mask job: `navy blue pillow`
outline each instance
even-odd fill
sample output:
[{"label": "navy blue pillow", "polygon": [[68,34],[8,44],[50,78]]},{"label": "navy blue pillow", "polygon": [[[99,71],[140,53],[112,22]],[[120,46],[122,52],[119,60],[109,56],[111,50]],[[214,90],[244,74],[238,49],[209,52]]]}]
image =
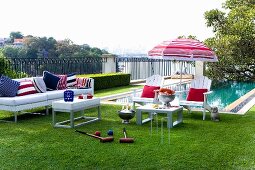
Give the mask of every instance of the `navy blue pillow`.
[{"label": "navy blue pillow", "polygon": [[48,90],[57,90],[57,86],[60,79],[59,77],[54,74],[47,71],[44,71],[43,74],[43,79]]},{"label": "navy blue pillow", "polygon": [[0,96],[7,97],[12,97],[16,96],[20,83],[17,81],[13,80],[8,77],[2,75],[0,79]]}]

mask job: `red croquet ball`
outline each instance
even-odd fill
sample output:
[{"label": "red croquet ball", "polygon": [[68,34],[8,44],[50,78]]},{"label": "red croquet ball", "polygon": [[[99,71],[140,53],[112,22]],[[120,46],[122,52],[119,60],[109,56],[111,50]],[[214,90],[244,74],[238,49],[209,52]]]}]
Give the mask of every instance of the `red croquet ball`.
[{"label": "red croquet ball", "polygon": [[99,136],[101,135],[101,132],[100,131],[96,131],[94,134],[94,135]]}]

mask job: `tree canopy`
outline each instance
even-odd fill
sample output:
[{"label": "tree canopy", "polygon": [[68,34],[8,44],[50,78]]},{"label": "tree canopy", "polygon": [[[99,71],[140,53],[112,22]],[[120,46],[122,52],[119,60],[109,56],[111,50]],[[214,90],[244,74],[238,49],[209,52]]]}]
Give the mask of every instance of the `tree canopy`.
[{"label": "tree canopy", "polygon": [[[35,37],[31,35],[25,36],[23,36],[21,32],[11,32],[9,37],[13,40],[12,41],[9,45],[5,45],[2,51],[1,49],[1,53],[8,58],[50,58],[57,57],[61,58],[74,57],[98,57],[102,55],[103,54],[107,54],[108,52],[104,50],[102,50],[96,47],[91,47],[88,45],[78,45],[73,43],[70,39],[66,39],[61,41],[57,41],[52,37],[46,38],[48,37]],[[16,38],[23,38],[23,46],[15,47],[17,46],[12,45],[13,41]]]},{"label": "tree canopy", "polygon": [[215,37],[205,40],[205,43],[215,51],[218,57],[219,62],[215,63],[208,63],[208,73],[210,77],[220,80],[224,78],[228,80],[234,80],[243,81],[250,80],[255,81],[255,0],[226,0],[222,7],[228,12],[226,12],[215,9],[205,12],[206,23],[208,27],[212,27],[215,33]]},{"label": "tree canopy", "polygon": [[18,31],[19,32],[11,32],[9,37],[10,37],[12,44],[14,41],[14,39],[18,39],[23,38],[23,34],[22,33]]}]

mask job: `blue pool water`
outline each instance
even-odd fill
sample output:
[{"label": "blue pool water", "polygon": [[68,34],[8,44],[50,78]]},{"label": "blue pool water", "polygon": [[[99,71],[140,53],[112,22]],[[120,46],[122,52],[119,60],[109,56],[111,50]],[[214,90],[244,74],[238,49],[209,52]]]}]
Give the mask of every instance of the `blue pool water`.
[{"label": "blue pool water", "polygon": [[214,92],[208,96],[208,103],[212,106],[216,106],[221,109],[225,108],[228,105],[232,103],[236,100],[250,91],[255,88],[255,83],[241,82],[228,82],[211,89]]}]

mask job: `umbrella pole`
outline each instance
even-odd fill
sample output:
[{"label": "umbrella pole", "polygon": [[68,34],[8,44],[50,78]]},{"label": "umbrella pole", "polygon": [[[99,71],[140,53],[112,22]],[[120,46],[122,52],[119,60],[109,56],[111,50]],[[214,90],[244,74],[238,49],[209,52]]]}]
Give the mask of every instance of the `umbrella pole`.
[{"label": "umbrella pole", "polygon": [[183,61],[181,61],[181,71],[180,76],[179,89],[181,91],[182,77],[183,71],[182,73],[183,67]]},{"label": "umbrella pole", "polygon": [[152,61],[151,62],[152,74],[153,76],[154,74],[154,67]]}]

